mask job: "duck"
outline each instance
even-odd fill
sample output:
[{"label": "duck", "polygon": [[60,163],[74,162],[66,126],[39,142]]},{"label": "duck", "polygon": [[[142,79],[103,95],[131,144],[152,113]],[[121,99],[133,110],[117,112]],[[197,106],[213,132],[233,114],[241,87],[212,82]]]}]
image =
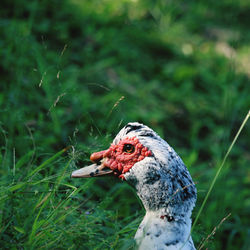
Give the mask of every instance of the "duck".
[{"label": "duck", "polygon": [[160,137],[157,133],[147,126],[137,122],[131,122],[121,129],[108,149],[101,151],[92,153],[90,159],[93,164],[79,169],[72,172],[71,177],[76,178],[92,178],[92,177],[113,175],[126,182],[134,188],[144,207],[146,212],[144,217],[134,237],[138,250],[174,250],[178,249],[187,250],[191,250],[195,249],[194,243],[190,234],[191,228],[191,214],[196,202],[197,194],[195,185],[187,168],[180,157],[168,143]]}]

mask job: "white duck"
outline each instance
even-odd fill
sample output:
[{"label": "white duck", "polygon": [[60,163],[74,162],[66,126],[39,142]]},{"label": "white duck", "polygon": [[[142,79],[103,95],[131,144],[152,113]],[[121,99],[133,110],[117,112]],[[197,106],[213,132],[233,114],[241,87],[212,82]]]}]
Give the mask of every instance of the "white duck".
[{"label": "white duck", "polygon": [[72,173],[72,177],[78,178],[85,177],[92,177],[109,174],[113,174],[124,180],[134,187],[146,210],[146,214],[135,235],[135,239],[139,249],[175,250],[180,249],[186,250],[195,249],[190,233],[191,225],[191,213],[196,201],[196,188],[188,171],[183,162],[176,152],[169,146],[167,142],[160,138],[158,134],[148,127],[142,124],[136,123],[129,123],[122,129],[115,138],[109,149],[99,152],[93,153],[89,159],[95,163],[87,167],[77,170]]}]

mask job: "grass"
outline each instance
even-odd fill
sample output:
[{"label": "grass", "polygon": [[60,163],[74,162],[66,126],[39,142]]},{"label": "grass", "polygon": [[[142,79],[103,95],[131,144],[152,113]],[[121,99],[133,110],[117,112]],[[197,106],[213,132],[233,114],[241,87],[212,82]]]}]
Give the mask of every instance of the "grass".
[{"label": "grass", "polygon": [[[210,185],[207,193],[203,201],[195,219],[192,225],[191,231],[190,234],[191,234],[205,206],[209,196],[220,174],[229,155],[241,132],[248,120],[250,115],[250,110],[249,110],[247,115],[246,116],[233,140],[233,141],[227,151],[220,166],[217,171],[215,176],[212,181],[211,185]],[[218,227],[219,229],[219,226],[232,214],[229,214],[221,221]],[[202,246],[204,246],[204,244],[211,236],[210,234],[205,240],[205,241],[203,244],[202,242]],[[215,231],[214,229],[212,236],[215,232],[216,228],[215,226]],[[199,249],[201,249],[200,247]]]},{"label": "grass", "polygon": [[[69,178],[71,171],[89,163],[89,156],[92,152],[106,148],[123,125],[130,121],[143,122],[155,130],[175,148],[189,168],[198,190],[198,200],[193,215],[193,220],[197,219],[192,234],[196,246],[204,242],[203,248],[216,249],[249,249],[249,182],[249,121],[245,126],[228,157],[226,153],[246,114],[249,110],[249,47],[250,35],[247,19],[250,6],[247,1],[190,1],[186,4],[182,1],[91,1],[56,0],[33,1],[28,5],[23,1],[1,1],[0,16],[0,80],[0,126],[1,130],[0,175],[0,246],[5,249],[49,249],[53,248],[68,249],[128,249],[134,247],[133,236],[144,214],[142,206],[132,189],[125,183],[113,178],[101,178],[86,180],[73,180]],[[216,234],[211,234],[216,226]],[[225,154],[227,159],[222,163]]]}]

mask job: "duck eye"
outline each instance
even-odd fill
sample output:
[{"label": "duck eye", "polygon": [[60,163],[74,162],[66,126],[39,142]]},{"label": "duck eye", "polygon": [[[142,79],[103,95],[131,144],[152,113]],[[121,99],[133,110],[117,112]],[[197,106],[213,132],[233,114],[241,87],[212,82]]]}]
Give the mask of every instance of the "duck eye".
[{"label": "duck eye", "polygon": [[135,149],[134,145],[130,144],[125,144],[123,148],[123,152],[129,153],[133,153],[135,150]]}]

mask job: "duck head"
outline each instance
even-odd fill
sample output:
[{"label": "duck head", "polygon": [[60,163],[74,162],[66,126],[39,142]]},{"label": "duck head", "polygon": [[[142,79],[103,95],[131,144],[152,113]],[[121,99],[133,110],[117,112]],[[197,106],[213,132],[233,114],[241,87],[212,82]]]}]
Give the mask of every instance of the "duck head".
[{"label": "duck head", "polygon": [[71,176],[74,178],[83,178],[107,175],[114,175],[127,182],[134,187],[144,206],[147,211],[157,211],[161,216],[177,220],[183,217],[190,216],[196,200],[196,188],[188,171],[183,162],[176,152],[169,146],[167,142],[160,138],[160,136],[147,126],[136,122],[127,124],[117,135],[110,147],[106,150],[94,153],[89,157],[93,164],[87,167],[82,168],[73,172]]}]

